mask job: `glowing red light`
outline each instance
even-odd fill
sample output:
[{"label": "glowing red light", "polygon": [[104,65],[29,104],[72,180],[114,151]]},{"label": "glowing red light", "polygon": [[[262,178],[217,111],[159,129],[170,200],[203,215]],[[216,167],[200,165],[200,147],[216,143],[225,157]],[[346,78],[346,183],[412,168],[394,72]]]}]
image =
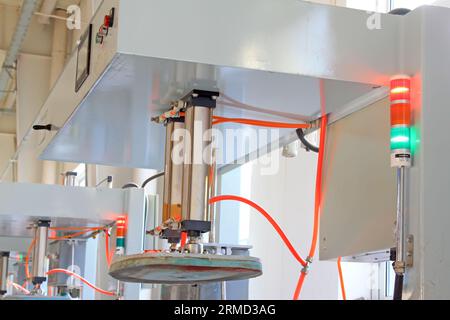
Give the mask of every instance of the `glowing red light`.
[{"label": "glowing red light", "polygon": [[391,110],[391,126],[404,126],[409,127],[411,124],[411,104],[410,100],[411,94],[411,79],[406,76],[399,76],[401,77],[396,77],[391,80],[390,90]]},{"label": "glowing red light", "polygon": [[391,101],[406,100],[410,100],[411,85],[411,81],[410,78],[406,77],[399,77],[392,80],[391,79],[391,84],[390,93]]}]

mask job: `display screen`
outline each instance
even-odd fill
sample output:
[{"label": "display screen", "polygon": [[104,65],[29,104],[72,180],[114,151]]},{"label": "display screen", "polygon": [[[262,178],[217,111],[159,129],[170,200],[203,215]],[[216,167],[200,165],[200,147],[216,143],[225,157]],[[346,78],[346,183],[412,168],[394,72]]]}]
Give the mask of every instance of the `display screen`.
[{"label": "display screen", "polygon": [[82,37],[81,36],[79,47],[78,45],[77,62],[76,85],[75,89],[77,93],[89,75],[90,71],[90,65],[91,45],[92,25],[90,25],[88,29]]}]

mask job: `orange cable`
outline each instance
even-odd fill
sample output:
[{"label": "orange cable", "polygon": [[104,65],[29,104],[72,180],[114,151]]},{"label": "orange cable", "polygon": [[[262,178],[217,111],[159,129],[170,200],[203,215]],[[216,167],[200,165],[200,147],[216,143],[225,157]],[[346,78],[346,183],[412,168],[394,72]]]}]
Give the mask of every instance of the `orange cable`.
[{"label": "orange cable", "polygon": [[[36,242],[36,239],[33,239],[28,249],[27,254],[25,258],[25,274],[27,279],[30,279],[31,277],[29,269],[29,263],[31,252]],[[94,230],[89,229],[76,233],[73,234],[60,237],[49,237],[50,240],[60,241],[63,240],[70,239],[77,236],[82,235],[90,231],[98,231],[97,227],[94,228]],[[54,230],[60,228],[48,228]],[[24,285],[28,282],[26,281],[25,281]]]},{"label": "orange cable", "polygon": [[306,277],[307,273],[303,272],[301,272],[298,280],[294,294],[294,300],[298,300],[298,298],[300,294],[304,281]]},{"label": "orange cable", "polygon": [[18,290],[20,290],[24,292],[24,293],[28,295],[29,293],[30,295],[30,291],[29,291],[25,288],[23,287],[25,286],[22,286],[16,283],[9,281],[9,285],[10,284],[15,288]]},{"label": "orange cable", "polygon": [[341,263],[341,257],[338,257],[337,262],[339,276],[341,291],[343,299],[343,300],[347,300],[346,296],[346,292],[345,287],[343,275]]},{"label": "orange cable", "polygon": [[[278,122],[261,120],[241,118],[230,118],[218,116],[213,116],[213,125],[216,125],[224,123],[237,123],[255,126],[278,128],[298,129],[301,128],[306,129],[311,128],[311,125],[307,123],[292,123]],[[182,117],[185,116],[185,112],[181,112],[178,114]]]},{"label": "orange cable", "polygon": [[261,207],[255,203],[247,199],[238,196],[226,195],[221,196],[217,196],[210,199],[209,202],[211,204],[222,201],[232,200],[244,203],[252,207],[262,214],[269,222],[275,229],[280,236],[287,247],[296,260],[304,267],[306,263],[297,252],[283,231],[273,218]]},{"label": "orange cable", "polygon": [[181,238],[180,247],[183,248],[185,247],[187,240],[187,232],[181,232]]},{"label": "orange cable", "polygon": [[94,228],[96,229],[86,229],[82,231],[75,233],[70,234],[68,235],[57,237],[49,237],[50,240],[62,240],[71,239],[78,236],[84,235],[85,233],[98,231],[102,229],[100,229]]},{"label": "orange cable", "polygon": [[57,268],[58,269],[54,269],[47,272],[47,275],[49,275],[57,273],[64,273],[74,277],[78,279],[93,289],[105,295],[112,296],[116,296],[115,292],[107,291],[97,287],[84,278],[77,274],[71,271],[65,269],[61,269]]},{"label": "orange cable", "polygon": [[214,122],[213,120],[213,125],[217,125],[219,124],[232,122],[233,123],[247,124],[248,125],[265,127],[278,128],[288,128],[295,129],[302,128],[306,129],[311,127],[311,125],[304,123],[300,124],[279,122],[267,121],[250,119],[238,118],[227,118],[223,117],[213,116]]},{"label": "orange cable", "polygon": [[[309,253],[309,257],[311,261],[315,254],[317,244],[319,227],[320,217],[320,211],[322,188],[322,178],[323,164],[325,144],[327,127],[327,115],[324,115],[321,120],[321,128],[319,149],[319,153],[317,166],[316,181],[315,198],[314,217],[314,221],[312,241]],[[306,269],[304,272],[303,269],[299,278],[293,299],[298,300],[306,275]]]},{"label": "orange cable", "polygon": [[110,247],[109,242],[110,236],[108,230],[105,230],[105,246],[106,258],[108,266],[108,268],[111,264],[112,258],[112,253],[110,253]]},{"label": "orange cable", "polygon": [[104,227],[52,227],[48,229],[50,230],[59,231],[72,231],[89,230],[100,230],[106,228]]},{"label": "orange cable", "polygon": [[144,253],[160,253],[163,251],[161,250],[144,250]]},{"label": "orange cable", "polygon": [[25,274],[27,279],[30,279],[29,265],[29,261],[31,253],[32,250],[36,242],[36,239],[34,238],[31,243],[27,251],[27,254],[25,258]]}]

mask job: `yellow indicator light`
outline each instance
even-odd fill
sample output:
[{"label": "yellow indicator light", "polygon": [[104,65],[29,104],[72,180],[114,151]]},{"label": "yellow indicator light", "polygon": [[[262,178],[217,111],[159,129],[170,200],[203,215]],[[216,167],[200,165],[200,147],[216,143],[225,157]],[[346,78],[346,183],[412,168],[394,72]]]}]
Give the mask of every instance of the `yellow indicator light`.
[{"label": "yellow indicator light", "polygon": [[397,88],[393,88],[391,91],[392,94],[401,94],[409,92],[410,89],[406,87],[395,87]]}]

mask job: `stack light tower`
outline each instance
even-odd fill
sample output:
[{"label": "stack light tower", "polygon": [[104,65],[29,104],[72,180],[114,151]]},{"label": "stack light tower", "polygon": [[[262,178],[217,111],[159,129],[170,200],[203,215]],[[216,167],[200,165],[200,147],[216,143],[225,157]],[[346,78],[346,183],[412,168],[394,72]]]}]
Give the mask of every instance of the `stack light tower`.
[{"label": "stack light tower", "polygon": [[396,242],[395,261],[393,265],[396,275],[394,293],[394,300],[401,300],[402,298],[404,275],[406,271],[406,244],[405,201],[406,188],[405,187],[406,171],[412,164],[411,141],[411,78],[408,76],[403,76],[392,77],[390,85],[390,111],[391,129],[390,138],[391,160],[391,167],[396,168],[397,172],[397,204],[396,235]]}]

